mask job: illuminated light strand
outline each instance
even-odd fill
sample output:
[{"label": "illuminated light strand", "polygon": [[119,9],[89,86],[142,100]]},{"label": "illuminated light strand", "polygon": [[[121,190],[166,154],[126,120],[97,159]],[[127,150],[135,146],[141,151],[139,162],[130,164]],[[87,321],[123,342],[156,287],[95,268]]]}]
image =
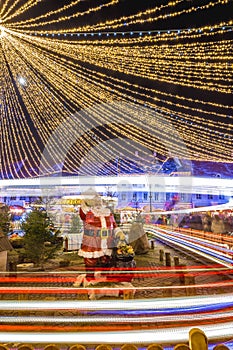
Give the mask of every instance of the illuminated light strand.
[{"label": "illuminated light strand", "polygon": [[[14,22],[14,25],[19,25],[25,23],[30,23],[42,18],[47,18],[50,16],[57,14],[66,10],[74,6],[83,1],[84,0],[75,0],[77,1],[72,1],[71,3],[60,8],[56,10],[48,12],[46,12],[46,14],[36,17],[28,19],[26,19],[23,21],[18,22]],[[30,4],[31,6],[28,7],[28,4],[26,8],[22,8],[20,11],[16,11],[14,14],[9,17],[5,17],[3,21],[2,22],[4,23],[10,21],[15,17],[20,15],[23,12],[29,9],[32,5]],[[37,0],[37,2],[35,2],[34,1],[33,6],[38,5],[36,4],[42,0]]]},{"label": "illuminated light strand", "polygon": [[[162,5],[153,9],[146,10],[142,12],[140,12],[134,15],[128,16],[124,16],[119,19],[120,21],[124,21],[124,22],[132,18],[144,16],[148,14],[151,14],[166,8],[169,7],[173,6],[178,3],[185,1],[183,0],[177,0],[172,3],[171,2],[166,5]],[[44,15],[34,18],[31,19],[24,22],[24,21],[13,23],[14,27],[15,25],[16,27],[29,22],[33,22],[41,18],[47,17],[55,14],[58,13],[58,9],[57,11],[50,11],[46,16]],[[35,24],[40,26],[44,22],[39,22],[39,24]],[[47,22],[48,25],[51,22]],[[59,24],[59,19],[57,21]],[[66,5],[69,6],[70,8],[70,5]],[[80,0],[77,1],[80,2]],[[59,11],[60,13],[60,10]]]},{"label": "illuminated light strand", "polygon": [[[212,86],[214,85],[209,83],[208,86],[210,86],[210,89],[213,90],[215,89],[215,86]],[[228,88],[227,90],[223,89],[224,92],[229,92]],[[186,84],[182,84],[184,85],[188,84],[188,79],[187,81],[186,79],[185,82],[187,82]],[[197,86],[195,87],[199,87],[199,85],[194,85],[194,87]],[[89,56],[88,58],[87,56],[86,60],[88,61]],[[139,70],[137,69],[139,68],[135,67],[136,70]],[[215,75],[219,76],[216,74],[216,71],[215,71]],[[93,57],[93,61],[94,59],[96,57]],[[223,80],[226,80],[226,77],[224,77],[225,79]],[[164,81],[167,81],[165,78]],[[207,78],[208,80],[208,77],[204,77]],[[229,76],[230,78],[230,73]],[[203,86],[202,87],[203,89]],[[206,88],[207,90],[207,87]]]},{"label": "illuminated light strand", "polygon": [[[118,70],[119,72],[126,73],[126,72],[136,75],[134,76],[139,76],[153,80],[157,80],[167,82],[172,82],[183,86],[187,86],[191,85],[189,81],[189,77],[191,78],[192,86],[196,88],[199,88],[212,91],[215,91],[216,87],[223,92],[229,93],[232,91],[229,87],[219,84],[216,86],[210,81],[203,84],[197,84],[197,82],[193,82],[194,76],[190,74],[185,74],[179,73],[179,80],[174,79],[169,77],[170,72],[168,72],[166,78],[166,74],[160,75],[158,73],[163,70],[163,65],[157,67],[157,74],[151,74],[148,70],[140,69],[140,63],[135,60],[134,55],[127,67],[124,67],[125,58],[119,58],[119,62],[118,66],[116,61],[109,62],[109,57],[106,61],[106,54],[103,52],[101,55],[98,51],[98,66],[104,68],[108,68]],[[88,53],[86,49],[86,54],[83,58],[84,61],[93,63],[96,62],[96,56],[95,52],[91,53],[91,47]],[[79,56],[83,55],[82,54],[79,49]],[[203,79],[208,79],[208,77],[204,76]],[[201,82],[201,78],[199,75],[199,79]],[[224,76],[224,80],[228,80]],[[119,57],[123,56],[119,54]],[[100,59],[103,57],[103,60]],[[187,77],[185,80],[185,76]]]},{"label": "illuminated light strand", "polygon": [[[4,8],[5,10],[6,6],[5,7],[3,6],[1,13],[1,19],[2,23],[4,19],[10,12],[12,12],[17,5],[18,4],[19,4],[21,0],[15,0],[11,6],[9,7],[5,13],[5,14],[2,15],[3,11]],[[6,4],[7,6],[7,1]]]},{"label": "illuminated light strand", "polygon": [[96,72],[95,74],[97,74]]},{"label": "illuminated light strand", "polygon": [[[154,36],[148,35],[147,31],[145,36],[141,35],[133,38],[132,37],[126,38],[124,36],[120,38],[116,37],[110,39],[107,35],[103,42],[115,44],[134,44],[139,42],[142,43],[146,42],[155,43],[170,41],[175,41],[176,43],[178,38],[179,40],[188,39],[198,39],[203,37],[203,36],[207,37],[217,35],[223,35],[228,33],[227,28],[233,29],[232,24],[232,21],[222,22],[215,25],[196,28],[184,29],[182,33],[180,30],[168,30],[164,32],[159,30],[157,33],[158,35]],[[18,35],[31,34],[36,36],[37,34],[44,35],[40,32],[30,31],[13,31],[5,26],[4,25],[5,30],[6,30],[13,35],[15,34]],[[98,36],[98,40],[95,40],[91,35],[89,40],[80,40],[80,44],[90,42],[99,45],[102,41],[102,34],[97,32]],[[66,35],[68,34],[65,32],[60,31],[57,33],[52,32],[53,37],[56,33],[58,37],[62,34]],[[78,37],[82,34],[78,33],[77,32],[76,37]],[[85,38],[86,39],[87,37],[86,33],[83,33]],[[50,32],[46,32],[48,36]],[[138,32],[141,33],[143,34],[143,32]]]},{"label": "illuminated light strand", "polygon": [[[154,16],[147,19],[140,19],[128,21],[127,24],[128,25],[142,24],[155,22],[159,20],[163,20],[170,19],[177,16],[206,9],[213,7],[219,4],[224,4],[226,0],[217,0],[217,2],[211,2],[205,5],[199,6],[197,7],[193,6],[190,8],[186,10],[186,9],[172,13],[168,13],[154,17]],[[81,28],[82,31],[105,30],[110,29],[108,28],[115,29],[123,26],[125,24],[119,23],[121,24],[115,23],[118,20],[114,20],[112,21],[107,21],[107,23],[102,23],[95,25],[89,26],[85,26]],[[158,11],[157,10],[157,9],[151,9],[153,10],[148,10],[148,13],[154,15],[154,12]],[[145,13],[142,13],[138,15],[141,17]],[[70,31],[71,32],[74,30]]]},{"label": "illuminated light strand", "polygon": [[[157,61],[156,69],[153,74],[148,74],[149,69],[153,66],[153,59],[151,62],[149,67],[142,68],[143,66],[143,61],[140,60],[140,62],[135,61],[134,64],[132,58],[127,64],[127,59],[123,55],[119,55],[120,59],[119,58],[120,67],[122,68],[118,68],[118,61],[108,61],[106,64],[105,52],[103,52],[101,56],[99,54],[98,65],[112,69],[112,67],[116,67],[119,71],[124,72],[128,71],[129,73],[140,76],[148,77],[151,79],[160,79],[160,81],[168,81],[174,82],[174,79],[168,79],[171,70],[176,71],[176,76],[173,72],[173,77],[178,77],[178,71],[179,73],[179,83],[186,82],[188,83],[188,79],[184,79],[184,77],[192,78],[192,82],[195,76],[197,82],[199,77],[200,85],[192,83],[192,84],[195,87],[203,88],[203,85],[201,81],[203,79],[207,80],[206,85],[207,85],[206,89],[211,90],[215,90],[216,86],[221,92],[231,92],[230,88],[226,85],[218,84],[211,82],[213,75],[215,79],[219,78],[221,80],[228,82],[233,81],[229,78],[233,75],[227,72],[225,76],[218,74],[216,64],[214,67],[214,74],[211,74],[211,72],[205,73],[205,70],[202,69],[203,77],[201,77],[200,72],[201,68],[198,70],[193,69],[192,75],[185,73],[187,72],[182,73],[181,69],[186,69],[182,67],[176,64],[176,67],[170,67],[172,63],[168,64],[162,61],[161,64]],[[94,51],[90,61],[90,53],[86,57],[86,61],[95,62],[96,53]],[[190,65],[185,68],[191,71],[191,62]],[[169,65],[169,71],[168,73],[165,66]],[[162,79],[160,76],[167,77]],[[196,72],[196,76],[194,75]]]},{"label": "illuminated light strand", "polygon": [[42,125],[43,125],[43,124],[42,123]]},{"label": "illuminated light strand", "polygon": [[[166,94],[166,96],[180,98],[178,99],[186,100],[197,103],[206,104],[207,102],[207,101],[195,100],[194,100],[190,98],[183,98],[185,97],[175,95],[175,96],[171,94]],[[226,106],[218,104],[211,102],[213,103],[208,102],[210,104],[217,107],[224,108],[231,108],[228,106]],[[158,94],[165,94],[161,91],[158,91],[154,90],[151,89],[152,92]],[[144,87],[143,89],[147,91],[151,91],[149,89]],[[138,86],[135,87],[138,89],[142,89],[142,87]],[[127,81],[124,81],[124,85],[125,84],[131,85],[127,83]],[[100,75],[102,73],[97,72],[94,74],[98,74]],[[227,116],[223,114],[220,116],[225,117]],[[113,78],[118,81],[120,81],[116,79],[118,78]],[[66,51],[68,48],[69,47],[66,47]],[[145,97],[147,96],[145,95],[144,95]],[[208,113],[208,111],[205,112]],[[214,113],[212,112],[211,112],[209,113]],[[87,70],[86,67],[85,69]],[[203,110],[202,112],[204,112]],[[47,47],[47,44],[46,45]]]},{"label": "illuminated light strand", "polygon": [[[21,107],[18,103],[20,114],[18,112],[16,108],[15,110],[16,102],[10,97],[15,95],[14,94],[10,95],[8,100],[10,105],[14,110],[13,116],[17,116],[17,120],[18,122],[16,125],[16,118],[14,117],[12,117],[12,113],[9,113],[10,117],[11,115],[10,124],[15,124],[15,130],[19,130],[19,135],[22,135],[26,133],[24,132],[28,133],[24,136],[26,137],[26,135],[30,135],[29,136],[27,139],[27,143],[29,155],[32,155],[31,149],[34,153],[35,151],[35,149],[36,143],[33,147],[32,143],[33,139],[32,138],[32,134],[29,127],[28,128],[26,123],[26,129],[23,129],[21,121],[21,117],[23,114],[22,109],[21,111]],[[19,137],[19,143],[21,144],[21,148],[19,149],[23,150],[24,148],[23,149],[22,137]],[[28,162],[30,167],[32,168],[32,165],[29,157]],[[27,168],[26,171],[28,171]],[[10,81],[9,84],[10,86]]]},{"label": "illuminated light strand", "polygon": [[[221,76],[221,80],[225,81],[226,84],[216,83],[212,82],[212,75],[215,79],[219,77],[217,71],[215,76],[210,74],[203,76],[198,75],[198,70],[194,76],[195,70],[192,71],[192,73],[187,72],[187,70],[191,70],[191,67],[187,67],[186,71],[182,72],[177,66],[176,69],[176,75],[174,72],[174,68],[169,69],[170,71],[173,70],[173,74],[171,76],[171,72],[167,72],[166,67],[162,63],[157,65],[156,70],[153,74],[149,73],[149,69],[143,69],[139,62],[138,63],[132,60],[127,64],[126,59],[119,59],[120,63],[117,61],[106,62],[103,53],[103,59],[101,60],[102,57],[98,59],[98,65],[103,68],[108,68],[117,70],[123,73],[129,73],[139,77],[148,78],[152,80],[165,82],[185,86],[190,86],[192,83],[192,87],[198,88],[210,91],[216,91],[216,87],[220,92],[231,93],[231,88],[227,85],[228,82],[232,82],[231,76],[230,72],[227,76]],[[85,61],[93,63],[96,61],[94,52],[90,60],[90,55],[85,57]],[[205,82],[206,81],[204,85],[202,82],[202,78]]]},{"label": "illuminated light strand", "polygon": [[[15,142],[15,137],[12,135],[13,131],[12,125],[8,119],[4,118],[1,123],[3,128],[2,131],[3,144],[7,146],[6,149],[6,154],[2,154],[2,159],[4,159],[6,155],[6,165],[7,164],[12,164],[12,166],[10,170],[10,174],[7,173],[7,176],[14,177],[17,172],[16,166],[15,163],[16,163],[18,158],[15,151],[15,148],[18,148],[18,145],[16,141],[15,145],[17,147],[11,147],[12,140],[14,140]],[[10,106],[6,103],[5,106],[6,110],[9,110]],[[5,70],[5,77],[7,73]],[[3,54],[2,56],[3,60],[4,60]]]},{"label": "illuminated light strand", "polygon": [[[38,125],[38,130],[40,127],[40,125]],[[17,73],[14,75],[17,76]],[[41,125],[43,125],[42,123]],[[20,86],[19,87],[20,89]],[[29,109],[30,111],[30,108]],[[43,136],[43,135],[42,134],[42,136]],[[43,137],[42,138],[43,140]],[[36,153],[35,152],[35,154],[36,154]]]},{"label": "illuminated light strand", "polygon": [[3,28],[11,29],[20,34],[26,34],[30,35],[35,36],[57,37],[61,39],[68,37],[74,38],[78,38],[80,42],[84,42],[86,40],[93,43],[97,37],[99,43],[104,41],[108,42],[110,41],[125,40],[133,42],[149,41],[156,38],[157,42],[167,40],[171,41],[172,40],[176,42],[179,40],[182,40],[189,37],[191,32],[195,33],[190,37],[194,38],[219,34],[223,35],[233,31],[232,21],[229,21],[208,27],[196,28],[190,28],[188,29],[184,28],[162,29],[147,31],[136,31],[138,30],[121,32],[111,31],[104,32],[99,31],[95,32],[71,32],[63,30],[57,32],[51,31],[42,32],[37,30],[30,31],[17,28],[10,28],[6,23]]},{"label": "illuminated light strand", "polygon": [[[140,23],[142,24],[155,22],[159,20],[163,20],[170,19],[174,17],[179,16],[183,14],[190,14],[190,13],[210,8],[220,4],[225,4],[226,0],[218,0],[215,2],[209,2],[208,4],[196,7],[194,6],[186,10],[186,9],[181,10],[174,13],[174,12],[159,15],[155,17],[150,17],[147,19],[140,19],[128,21],[128,25],[134,25]],[[109,21],[106,23],[101,23],[96,25],[79,27],[77,28],[73,28],[69,29],[69,33],[72,33],[82,31],[105,30],[110,28],[113,29],[120,27],[122,27],[122,23],[118,24],[114,24],[114,21]],[[47,21],[36,24],[22,24],[22,29],[29,27],[31,28],[35,26],[43,26],[55,23],[57,24],[70,18],[67,15],[56,20]],[[68,30],[64,30],[54,30],[53,33],[63,33]],[[86,14],[97,10],[94,8],[82,13]],[[158,8],[156,8],[148,11],[150,15],[150,11],[154,16],[154,12],[158,10]],[[74,18],[80,16],[80,13],[78,13],[70,16]],[[45,30],[41,30],[37,33],[41,33],[45,32],[48,33],[51,31]],[[17,28],[17,25],[12,24],[8,25],[12,28]],[[140,18],[143,14],[143,12],[139,14]],[[99,5],[97,8],[98,9],[102,8]],[[113,4],[118,2],[119,1],[114,1]]]},{"label": "illuminated light strand", "polygon": [[[69,47],[68,46],[64,47],[67,49],[65,50],[69,50]],[[200,102],[201,103],[206,104],[206,100],[205,102],[201,101]],[[191,101],[191,100],[194,101],[192,99],[188,99]],[[213,105],[217,105],[218,104],[214,104],[213,102]],[[218,106],[224,107],[220,105],[219,105]],[[171,93],[170,96],[172,96]],[[198,102],[199,103],[199,101],[195,101]],[[161,93],[160,91],[159,93]],[[47,44],[46,43],[46,45],[47,45]],[[183,97],[183,99],[184,99],[184,98]]]},{"label": "illuminated light strand", "polygon": [[10,1],[11,0],[5,0],[5,1],[0,11],[0,16],[2,19],[2,15],[5,11],[5,10],[7,7]]},{"label": "illuminated light strand", "polygon": [[[104,4],[94,7],[82,12],[78,12],[73,14],[70,16],[63,16],[56,20],[44,21],[45,22],[36,23],[32,23],[23,25],[23,27],[27,28],[28,27],[32,28],[33,27],[49,25],[51,24],[58,23],[70,20],[72,18],[78,18],[88,14],[93,14],[91,13],[104,9],[102,8],[107,8],[116,4],[119,3],[119,0],[109,0],[109,3]],[[17,29],[17,24],[11,23],[12,24],[7,24],[7,27],[11,27],[12,28],[16,27]],[[32,1],[34,0],[30,0]],[[37,0],[39,1],[41,0]]]},{"label": "illuminated light strand", "polygon": [[2,16],[2,23],[4,23],[7,18],[10,18],[11,19],[19,15],[20,15],[31,8],[32,7],[36,6],[37,4],[41,2],[41,0],[28,0],[27,3],[26,3],[13,13],[11,16],[7,17],[6,14]]},{"label": "illuminated light strand", "polygon": [[[27,139],[26,143],[28,148],[27,149],[27,153],[28,151],[30,156],[31,155],[34,153],[39,153],[39,150],[37,145],[34,141],[34,145],[32,144],[34,139],[30,129],[26,122],[23,126],[22,123],[22,118],[24,115],[15,93],[10,91],[14,91],[10,77],[8,75],[6,71],[5,73],[5,77],[7,77],[8,76],[7,88],[5,89],[6,93],[6,99],[5,108],[9,109],[9,111],[8,115],[10,116],[9,125],[15,124],[15,130],[19,130],[18,136],[19,135],[18,139],[21,146],[20,150],[24,149],[22,145],[22,135],[25,135],[23,139]],[[30,157],[27,160],[31,168],[33,167],[30,160]],[[9,161],[9,159],[7,164],[14,164],[13,160]],[[7,129],[6,132],[2,135],[5,135],[8,139],[8,134]],[[8,143],[9,147],[6,147],[6,150],[11,149],[9,142]],[[15,142],[14,147],[18,147],[18,142]],[[14,112],[12,114],[11,108],[13,108]],[[16,124],[16,119],[18,122],[17,127]],[[4,120],[6,120],[6,117],[4,117]],[[26,172],[28,171],[26,168]],[[3,117],[5,114],[4,112]],[[19,148],[18,151],[19,153]]]}]

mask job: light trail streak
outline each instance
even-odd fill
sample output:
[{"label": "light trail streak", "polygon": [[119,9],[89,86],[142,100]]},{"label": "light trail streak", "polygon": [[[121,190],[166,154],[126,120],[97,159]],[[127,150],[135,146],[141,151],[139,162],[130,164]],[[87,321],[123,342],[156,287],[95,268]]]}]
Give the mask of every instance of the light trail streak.
[{"label": "light trail streak", "polygon": [[1,316],[1,323],[4,324],[12,323],[10,324],[41,323],[52,323],[50,324],[59,323],[65,323],[70,325],[80,323],[96,323],[98,324],[102,323],[106,324],[119,323],[131,324],[129,323],[140,324],[173,322],[196,321],[204,321],[209,320],[213,321],[213,319],[220,321],[226,318],[229,320],[233,318],[233,310],[229,311],[219,312],[205,312],[204,314],[198,313],[185,314],[179,313],[179,309],[175,315],[167,314],[160,316],[149,316],[143,317],[120,315],[122,316],[93,316],[89,317],[82,315],[69,317],[59,316],[53,315],[55,316]]},{"label": "light trail streak", "polygon": [[[214,253],[214,252],[207,249],[204,250],[203,247],[200,246],[196,240],[194,245],[194,243],[187,242],[187,238],[184,243],[184,238],[180,239],[176,237],[174,237],[175,232],[169,231],[170,235],[166,234],[167,231],[163,230],[163,234],[161,231],[154,229],[149,229],[150,233],[153,234],[164,241],[170,242],[195,253],[205,257],[206,258],[215,262],[217,262],[227,267],[232,268],[232,259],[228,258],[225,256],[218,254]],[[217,245],[216,247],[216,251],[218,249]]]},{"label": "light trail streak", "polygon": [[101,310],[150,310],[179,309],[179,313],[182,308],[194,308],[221,305],[225,304],[229,306],[233,306],[233,293],[223,294],[208,296],[203,295],[199,296],[187,297],[166,298],[152,299],[147,300],[143,299],[135,300],[114,300],[114,303],[112,300],[80,301],[62,300],[50,302],[51,301],[15,301],[17,300],[10,301],[0,300],[0,308],[2,311],[7,310],[11,310],[13,311],[20,310],[92,310],[96,311]]},{"label": "light trail streak", "polygon": [[204,283],[200,284],[187,285],[183,286],[184,285],[167,286],[152,286],[134,287],[136,286],[130,287],[121,286],[113,287],[94,287],[70,288],[59,287],[55,288],[51,287],[43,287],[45,288],[37,287],[0,287],[0,294],[26,294],[30,295],[51,294],[61,294],[65,295],[74,294],[86,294],[91,291],[102,294],[105,291],[112,292],[114,294],[116,290],[126,290],[135,291],[139,290],[143,291],[147,290],[147,291],[151,290],[152,291],[164,289],[170,289],[174,290],[174,289],[178,290],[194,288],[212,288],[229,287],[233,287],[233,280],[231,279],[221,282]]},{"label": "light trail streak", "polygon": [[[137,344],[143,344],[160,343],[158,344],[179,343],[188,342],[188,335],[191,327],[181,327],[169,329],[170,328],[136,331],[126,331],[102,332],[69,332],[69,337],[64,337],[64,333],[36,332],[26,332],[22,333],[18,332],[0,332],[0,337],[2,342],[7,342],[32,343],[30,344],[38,343],[38,338],[40,343],[58,343],[62,344],[66,343],[99,344],[122,344],[122,342],[126,344],[130,343]],[[203,330],[210,341],[221,339],[231,339],[233,336],[233,322],[226,322],[219,324],[204,325],[200,328]]]}]

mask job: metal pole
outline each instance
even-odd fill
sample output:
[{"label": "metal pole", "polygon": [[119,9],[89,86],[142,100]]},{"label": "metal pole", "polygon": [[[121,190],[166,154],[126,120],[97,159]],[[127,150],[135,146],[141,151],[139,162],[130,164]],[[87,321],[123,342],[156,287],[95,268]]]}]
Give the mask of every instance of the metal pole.
[{"label": "metal pole", "polygon": [[151,188],[151,184],[149,184],[149,200],[150,210],[150,214],[152,211],[152,197]]}]

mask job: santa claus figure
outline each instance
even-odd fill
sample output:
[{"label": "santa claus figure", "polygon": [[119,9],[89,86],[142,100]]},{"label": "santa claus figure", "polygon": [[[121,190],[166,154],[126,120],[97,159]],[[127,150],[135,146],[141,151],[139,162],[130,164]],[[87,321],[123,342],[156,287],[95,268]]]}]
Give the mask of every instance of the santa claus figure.
[{"label": "santa claus figure", "polygon": [[81,247],[78,254],[84,258],[84,263],[87,268],[94,268],[100,266],[104,267],[111,266],[112,251],[115,246],[115,241],[116,237],[124,240],[124,235],[121,230],[117,226],[114,217],[109,208],[106,208],[103,204],[100,196],[95,196],[94,198],[85,200],[82,203],[80,209],[80,216],[83,221],[84,225],[84,232]]}]

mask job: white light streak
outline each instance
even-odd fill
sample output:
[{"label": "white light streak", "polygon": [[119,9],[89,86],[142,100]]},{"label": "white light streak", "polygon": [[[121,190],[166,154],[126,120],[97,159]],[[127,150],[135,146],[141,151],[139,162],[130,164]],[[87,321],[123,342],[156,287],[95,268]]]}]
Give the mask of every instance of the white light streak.
[{"label": "white light streak", "polygon": [[[156,329],[149,331],[131,331],[97,332],[69,332],[68,339],[63,333],[31,332],[26,332],[22,333],[18,332],[0,332],[0,338],[2,343],[14,342],[18,343],[32,343],[30,344],[38,343],[38,338],[40,343],[57,343],[61,344],[68,343],[97,344],[120,344],[125,343],[142,344],[158,343],[163,344],[174,343],[172,344],[179,343],[188,342],[189,332],[193,327],[174,327],[171,329]],[[220,339],[230,339],[233,335],[233,321],[215,325],[204,325],[199,327],[206,335],[209,341]]]},{"label": "white light streak", "polygon": [[216,305],[224,303],[233,303],[233,297],[232,292],[228,294],[221,294],[210,296],[201,295],[201,296],[184,297],[152,299],[144,300],[146,299],[130,300],[114,300],[114,303],[112,300],[82,301],[61,300],[52,302],[48,301],[18,301],[16,300],[10,301],[0,300],[0,307],[1,310],[50,310],[84,310],[157,310],[174,308],[180,308],[196,306],[200,307],[210,305]]}]

